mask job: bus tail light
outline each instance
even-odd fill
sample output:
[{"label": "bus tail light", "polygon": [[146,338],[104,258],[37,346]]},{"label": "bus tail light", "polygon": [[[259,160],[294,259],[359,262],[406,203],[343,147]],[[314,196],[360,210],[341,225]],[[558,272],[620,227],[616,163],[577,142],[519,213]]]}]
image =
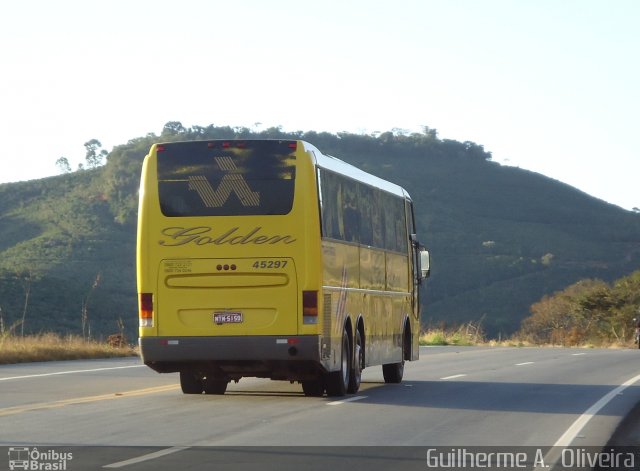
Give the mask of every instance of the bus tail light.
[{"label": "bus tail light", "polygon": [[139,305],[140,311],[139,310],[140,326],[143,327],[153,327],[153,293],[140,293]]},{"label": "bus tail light", "polygon": [[302,291],[303,303],[303,324],[317,324],[318,312],[318,291]]}]

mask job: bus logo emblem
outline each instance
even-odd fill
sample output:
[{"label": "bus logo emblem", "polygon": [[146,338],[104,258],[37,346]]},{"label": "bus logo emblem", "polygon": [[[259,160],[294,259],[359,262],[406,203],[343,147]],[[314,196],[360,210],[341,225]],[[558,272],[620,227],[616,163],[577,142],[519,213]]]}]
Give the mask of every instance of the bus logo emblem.
[{"label": "bus logo emblem", "polygon": [[260,205],[260,193],[252,191],[245,179],[240,173],[232,159],[229,157],[214,157],[219,168],[227,173],[223,177],[217,190],[214,190],[210,183],[205,176],[201,175],[197,176],[189,176],[189,189],[197,192],[206,207],[213,208],[220,208],[226,203],[231,193],[235,193],[244,207],[255,207]]}]

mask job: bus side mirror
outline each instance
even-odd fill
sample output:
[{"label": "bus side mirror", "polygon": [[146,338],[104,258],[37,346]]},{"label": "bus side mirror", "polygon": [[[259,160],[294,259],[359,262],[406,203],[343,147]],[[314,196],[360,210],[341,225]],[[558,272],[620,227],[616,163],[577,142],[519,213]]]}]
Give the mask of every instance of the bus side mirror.
[{"label": "bus side mirror", "polygon": [[430,255],[428,251],[423,249],[419,251],[420,257],[420,271],[421,279],[427,279],[430,275]]}]

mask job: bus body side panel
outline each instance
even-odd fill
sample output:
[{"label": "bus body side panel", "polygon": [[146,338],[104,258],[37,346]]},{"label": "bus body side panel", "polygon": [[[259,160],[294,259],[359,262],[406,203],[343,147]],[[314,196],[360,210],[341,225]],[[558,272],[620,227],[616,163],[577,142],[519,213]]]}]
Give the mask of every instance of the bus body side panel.
[{"label": "bus body side panel", "polygon": [[376,291],[384,291],[386,288],[386,255],[384,250],[367,247],[360,247],[360,288]]},{"label": "bus body side panel", "polygon": [[323,365],[329,371],[334,371],[340,368],[340,354],[342,333],[348,318],[357,313],[358,303],[348,288],[359,288],[359,251],[357,245],[349,245],[326,240],[322,240],[323,294],[322,343],[323,347],[322,351]]},{"label": "bus body side panel", "polygon": [[356,320],[360,315],[364,321],[365,333],[365,365],[370,366],[398,362],[402,361],[402,323],[410,311],[410,296],[408,292],[407,265],[407,256],[333,240],[326,239],[322,241],[323,253],[324,279],[324,299],[327,304],[323,321],[323,345],[329,345],[330,355],[324,353],[323,357],[331,360],[324,365],[329,371],[339,368],[341,336],[345,324],[349,319],[354,330]]}]

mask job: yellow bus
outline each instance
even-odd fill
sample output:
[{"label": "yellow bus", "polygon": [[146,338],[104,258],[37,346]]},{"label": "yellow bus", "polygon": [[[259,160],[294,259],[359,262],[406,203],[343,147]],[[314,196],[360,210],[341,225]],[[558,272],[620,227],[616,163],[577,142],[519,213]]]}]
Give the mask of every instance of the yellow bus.
[{"label": "yellow bus", "polygon": [[139,299],[139,343],[143,362],[160,373],[179,372],[182,391],[186,394],[225,394],[228,383],[249,376],[301,382],[305,396],[340,396],[358,391],[363,368],[382,364],[385,382],[401,382],[405,361],[418,359],[420,324],[419,284],[429,273],[429,255],[416,238],[412,200],[403,188],[367,173],[336,158],[322,154],[315,146],[301,140],[215,140],[154,144],[144,161],[141,180],[137,242],[137,280]]}]

